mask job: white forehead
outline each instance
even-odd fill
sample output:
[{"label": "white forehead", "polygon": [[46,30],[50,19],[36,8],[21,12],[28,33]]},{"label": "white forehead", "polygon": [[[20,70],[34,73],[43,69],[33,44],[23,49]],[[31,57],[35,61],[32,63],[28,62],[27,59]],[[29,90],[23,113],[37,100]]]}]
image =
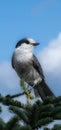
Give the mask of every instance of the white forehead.
[{"label": "white forehead", "polygon": [[29,38],[26,39],[31,43],[35,43],[37,42],[33,39]]}]

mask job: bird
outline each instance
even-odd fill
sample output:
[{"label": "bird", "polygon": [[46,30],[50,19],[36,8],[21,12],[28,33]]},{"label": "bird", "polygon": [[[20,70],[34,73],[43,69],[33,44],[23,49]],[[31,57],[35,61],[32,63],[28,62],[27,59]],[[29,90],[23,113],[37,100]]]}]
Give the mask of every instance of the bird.
[{"label": "bird", "polygon": [[47,84],[45,80],[45,78],[43,70],[41,65],[39,61],[38,60],[38,59],[34,54],[33,52],[35,47],[41,43],[36,42],[34,39],[30,38],[22,38],[24,39],[20,39],[17,43],[15,47],[15,49],[12,56],[11,63],[13,68],[16,72],[20,79],[24,79],[25,82],[32,87],[33,87],[35,94],[36,97],[40,96],[43,101],[46,97],[51,96],[55,97],[55,96],[51,89]]}]

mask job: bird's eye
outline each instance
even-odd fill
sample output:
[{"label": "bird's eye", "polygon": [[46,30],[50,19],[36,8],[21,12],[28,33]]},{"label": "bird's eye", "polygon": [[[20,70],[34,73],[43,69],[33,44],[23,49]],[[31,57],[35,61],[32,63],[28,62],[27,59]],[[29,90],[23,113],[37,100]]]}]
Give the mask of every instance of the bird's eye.
[{"label": "bird's eye", "polygon": [[27,44],[29,44],[29,41],[24,42]]}]

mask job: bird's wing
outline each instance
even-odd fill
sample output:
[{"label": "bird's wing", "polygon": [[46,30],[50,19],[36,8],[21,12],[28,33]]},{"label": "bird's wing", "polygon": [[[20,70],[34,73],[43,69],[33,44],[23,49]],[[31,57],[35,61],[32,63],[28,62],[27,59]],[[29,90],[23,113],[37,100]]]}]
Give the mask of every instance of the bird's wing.
[{"label": "bird's wing", "polygon": [[41,65],[38,60],[36,56],[34,54],[33,56],[33,60],[32,58],[33,66],[38,72],[42,77],[44,80],[44,76],[43,71]]}]

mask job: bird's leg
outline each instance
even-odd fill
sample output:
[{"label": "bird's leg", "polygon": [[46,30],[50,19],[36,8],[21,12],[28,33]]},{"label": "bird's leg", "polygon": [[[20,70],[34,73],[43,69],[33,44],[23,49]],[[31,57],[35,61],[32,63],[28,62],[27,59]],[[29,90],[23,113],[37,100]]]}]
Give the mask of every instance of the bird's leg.
[{"label": "bird's leg", "polygon": [[20,83],[21,83],[22,89],[23,89],[25,94],[26,94],[27,99],[27,103],[29,106],[31,99],[35,98],[34,97],[31,92],[32,91],[28,90],[27,85],[23,79],[22,79]]}]

